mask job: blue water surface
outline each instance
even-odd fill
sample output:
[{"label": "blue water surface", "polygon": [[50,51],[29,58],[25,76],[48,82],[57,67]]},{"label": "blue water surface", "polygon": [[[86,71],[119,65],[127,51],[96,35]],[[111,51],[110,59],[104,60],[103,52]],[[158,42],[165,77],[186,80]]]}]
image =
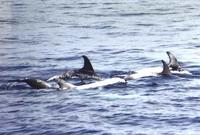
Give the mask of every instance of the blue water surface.
[{"label": "blue water surface", "polygon": [[[200,1],[196,0],[185,1],[181,0],[97,0],[17,0],[0,0],[0,135],[7,135],[95,135],[200,135],[200,129],[200,54]],[[169,61],[165,51],[170,51],[176,55],[182,66],[184,68],[192,72],[192,75],[188,75],[165,77],[161,76],[155,77],[149,77],[130,81],[125,85],[117,85],[104,88],[84,90],[76,90],[60,91],[53,89],[34,90],[27,85],[15,83],[10,84],[7,80],[17,79],[25,77],[32,77],[45,80],[54,75],[61,74],[66,70],[80,68],[83,64],[82,55],[86,55],[90,58],[96,72],[107,77],[138,70],[145,67],[162,66],[161,60]]]}]

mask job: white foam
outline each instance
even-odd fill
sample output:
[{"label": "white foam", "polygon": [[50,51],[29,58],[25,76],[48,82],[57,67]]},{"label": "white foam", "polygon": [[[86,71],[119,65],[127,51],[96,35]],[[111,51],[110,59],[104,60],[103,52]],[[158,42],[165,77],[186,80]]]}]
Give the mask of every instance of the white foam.
[{"label": "white foam", "polygon": [[136,95],[126,95],[112,94],[106,94],[104,95],[100,95],[101,98],[106,99],[112,100],[119,99],[134,99],[139,97]]}]

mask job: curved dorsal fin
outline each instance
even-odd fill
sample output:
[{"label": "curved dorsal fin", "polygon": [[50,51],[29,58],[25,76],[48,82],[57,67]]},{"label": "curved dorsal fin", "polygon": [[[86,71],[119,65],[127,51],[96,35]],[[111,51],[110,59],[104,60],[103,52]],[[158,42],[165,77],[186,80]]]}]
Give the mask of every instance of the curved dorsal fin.
[{"label": "curved dorsal fin", "polygon": [[169,61],[168,66],[173,70],[180,70],[181,68],[177,60],[177,58],[170,52],[168,51],[166,52],[169,58]]},{"label": "curved dorsal fin", "polygon": [[82,56],[84,60],[84,64],[83,68],[82,68],[78,71],[84,74],[93,75],[95,75],[95,72],[91,63],[88,57],[84,55]]},{"label": "curved dorsal fin", "polygon": [[170,75],[171,73],[169,69],[169,67],[164,60],[162,60],[163,66],[163,71],[159,74],[164,75]]}]

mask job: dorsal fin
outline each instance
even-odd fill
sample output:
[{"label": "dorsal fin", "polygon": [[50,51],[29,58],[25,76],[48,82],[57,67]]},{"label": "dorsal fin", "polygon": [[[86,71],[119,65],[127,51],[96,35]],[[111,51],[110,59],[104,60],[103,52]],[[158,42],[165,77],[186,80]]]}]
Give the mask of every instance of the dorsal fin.
[{"label": "dorsal fin", "polygon": [[169,67],[164,60],[162,60],[163,66],[163,71],[159,74],[164,75],[170,75],[171,73],[169,69]]},{"label": "dorsal fin", "polygon": [[84,64],[83,68],[82,68],[78,71],[84,74],[93,75],[95,75],[95,72],[91,63],[88,57],[84,55],[82,56],[84,60]]},{"label": "dorsal fin", "polygon": [[168,66],[173,70],[180,70],[181,68],[177,60],[177,58],[170,52],[168,51],[166,52],[169,58],[169,61]]}]

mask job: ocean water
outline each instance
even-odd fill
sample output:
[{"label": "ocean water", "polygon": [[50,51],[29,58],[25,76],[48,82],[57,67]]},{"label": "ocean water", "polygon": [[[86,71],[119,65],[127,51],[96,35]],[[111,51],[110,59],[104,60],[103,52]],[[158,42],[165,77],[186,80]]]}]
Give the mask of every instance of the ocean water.
[{"label": "ocean water", "polygon": [[[53,0],[22,0],[18,1],[14,0],[0,0],[0,135],[7,135],[113,135],[200,135],[200,129],[200,41],[200,1],[196,0],[185,1],[181,0],[103,0],[61,0],[57,1]],[[37,90],[30,88],[27,84],[16,83],[10,84],[7,80],[17,79],[25,77],[32,77],[45,80],[54,75],[60,74],[69,69],[76,69],[82,67],[83,64],[82,55],[86,55],[90,58],[96,72],[102,76],[109,77],[134,71],[147,67],[162,66],[161,60],[169,61],[165,51],[170,51],[176,55],[183,68],[189,70],[193,75],[186,75],[166,77],[161,76],[155,77],[149,77],[130,81],[125,85],[116,85],[103,88],[86,90],[77,90],[59,91],[54,89],[46,90]]]}]

